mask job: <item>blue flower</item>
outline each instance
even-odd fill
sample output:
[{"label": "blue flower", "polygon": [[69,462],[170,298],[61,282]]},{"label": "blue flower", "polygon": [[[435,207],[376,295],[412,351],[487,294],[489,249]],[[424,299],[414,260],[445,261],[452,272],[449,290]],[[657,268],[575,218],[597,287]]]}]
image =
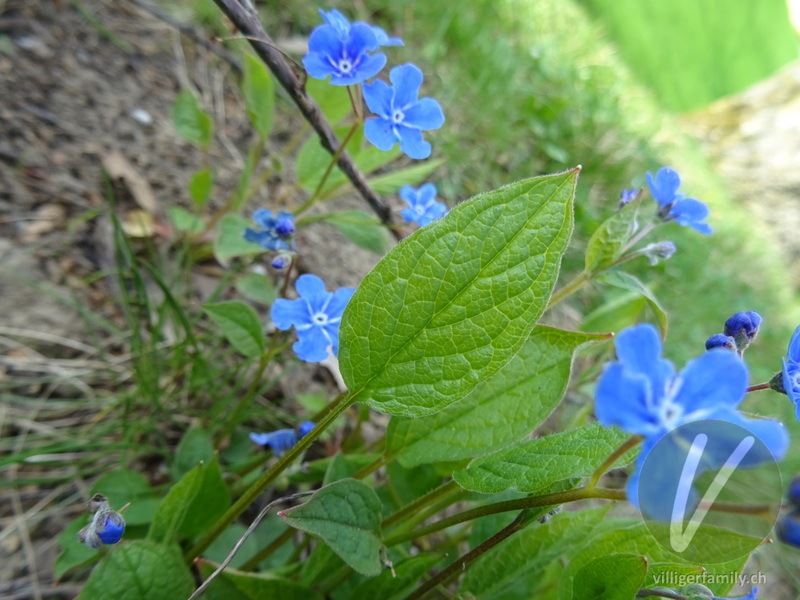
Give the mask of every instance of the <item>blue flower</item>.
[{"label": "blue flower", "polygon": [[787,355],[783,358],[782,381],[783,388],[785,392],[796,405],[796,414],[798,419],[800,419],[800,326],[795,331],[789,343]]},{"label": "blue flower", "polygon": [[323,282],[319,277],[309,274],[303,274],[297,280],[295,286],[300,298],[295,300],[277,299],[272,305],[271,316],[276,327],[281,330],[287,330],[294,325],[299,341],[294,343],[293,348],[300,359],[310,362],[323,361],[328,355],[327,347],[331,345],[334,356],[338,351],[338,332],[342,314],[355,289],[347,287],[340,288],[335,292],[327,292]]},{"label": "blue flower", "polygon": [[[788,445],[788,438],[782,424],[777,421],[745,418],[736,410],[745,395],[748,381],[748,372],[742,360],[733,352],[712,350],[688,362],[684,370],[677,375],[671,362],[661,357],[661,341],[655,328],[647,323],[622,330],[615,339],[618,360],[606,366],[596,387],[596,414],[599,422],[606,427],[617,426],[627,432],[644,437],[636,471],[629,479],[627,485],[627,496],[635,506],[639,507],[638,484],[642,465],[650,451],[663,437],[681,425],[702,420],[725,421],[742,427],[759,438],[774,457],[782,456]],[[676,463],[674,478],[679,479],[682,465]],[[680,447],[681,440],[667,439]],[[676,447],[676,455],[684,451]]]},{"label": "blue flower", "polygon": [[390,77],[393,87],[380,80],[363,86],[364,99],[370,110],[379,116],[367,120],[364,128],[365,137],[380,150],[389,151],[396,142],[400,142],[400,150],[413,159],[426,159],[431,153],[431,145],[423,140],[422,131],[441,128],[445,120],[441,107],[435,99],[427,97],[418,100],[418,94],[423,78],[422,70],[409,63],[392,68]]},{"label": "blue flower", "polygon": [[[351,25],[347,18],[339,11],[335,9],[326,12],[322,9],[318,9],[326,24],[335,28],[341,39],[346,39],[350,29]],[[377,41],[380,46],[404,46],[402,39],[394,37],[390,38],[386,32],[381,27],[366,24],[372,29]]]},{"label": "blue flower", "polygon": [[378,50],[381,44],[378,37],[386,37],[388,44],[388,36],[381,30],[362,22],[349,23],[339,11],[334,10],[327,13],[320,11],[326,23],[317,27],[313,30],[309,39],[309,52],[301,59],[310,76],[317,79],[324,79],[330,76],[332,85],[356,85],[376,75],[386,63],[386,55],[382,53],[369,54],[369,52]]},{"label": "blue flower", "polygon": [[280,457],[297,443],[299,439],[303,437],[315,427],[315,423],[310,421],[305,421],[299,425],[298,429],[280,429],[273,432],[265,433],[249,433],[250,438],[254,443],[265,446],[269,446],[273,451],[276,457]]},{"label": "blue flower", "polygon": [[713,233],[711,226],[706,223],[702,222],[709,214],[708,207],[702,202],[693,198],[688,198],[678,192],[681,182],[678,173],[668,167],[664,167],[659,170],[654,178],[650,172],[646,173],[647,183],[653,197],[660,206],[659,215],[665,221],[674,221],[683,226],[689,226],[702,234],[709,235]]},{"label": "blue flower", "polygon": [[794,477],[788,488],[787,493],[787,498],[789,502],[793,504],[796,509],[800,509],[800,475]]},{"label": "blue flower", "polygon": [[403,210],[401,214],[407,222],[417,222],[420,227],[428,224],[434,220],[441,218],[448,212],[445,204],[436,201],[437,188],[431,183],[427,183],[417,189],[407,185],[402,187],[399,192],[400,197],[408,203],[409,207]]},{"label": "blue flower", "polygon": [[780,540],[785,543],[796,547],[800,547],[800,515],[796,510],[782,516],[779,520],[776,526],[777,533]]},{"label": "blue flower", "polygon": [[78,531],[78,540],[92,549],[98,549],[105,544],[111,545],[120,541],[125,530],[125,522],[120,514],[112,510],[106,497],[101,494],[95,494],[89,503],[95,511],[90,524]]},{"label": "blue flower", "polygon": [[729,350],[736,351],[735,341],[733,338],[723,334],[713,334],[705,343],[706,350],[711,350],[717,348],[724,348]]},{"label": "blue flower", "polygon": [[291,247],[287,240],[291,237],[295,230],[292,213],[281,211],[275,216],[269,209],[257,209],[253,214],[253,220],[259,229],[247,228],[243,235],[247,241],[257,243],[266,249],[276,251],[289,251]]}]

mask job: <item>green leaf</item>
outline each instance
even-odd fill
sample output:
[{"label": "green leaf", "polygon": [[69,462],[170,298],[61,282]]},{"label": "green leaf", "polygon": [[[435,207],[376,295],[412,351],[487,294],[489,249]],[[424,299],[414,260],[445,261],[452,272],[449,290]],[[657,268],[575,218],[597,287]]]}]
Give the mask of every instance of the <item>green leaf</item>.
[{"label": "green leaf", "polygon": [[214,243],[214,254],[219,261],[224,262],[234,257],[246,255],[259,254],[266,250],[256,243],[249,242],[242,236],[248,227],[253,227],[253,223],[244,217],[237,215],[230,214],[225,216],[220,220],[219,229],[219,234]]},{"label": "green leaf", "polygon": [[344,235],[358,246],[376,253],[382,256],[388,251],[391,246],[386,227],[374,216],[359,210],[350,210],[326,215],[321,219],[330,222],[340,230]]},{"label": "green leaf", "polygon": [[249,272],[236,281],[236,290],[248,299],[266,305],[270,305],[277,298],[277,293],[270,279],[265,275],[253,272]]},{"label": "green leaf", "polygon": [[352,111],[352,104],[348,93],[346,87],[342,86],[333,86],[326,80],[320,80],[309,77],[306,81],[306,90],[311,97],[317,102],[322,112],[330,123],[336,124]]},{"label": "green leaf", "polygon": [[651,290],[646,285],[633,275],[623,271],[613,271],[596,278],[599,282],[632,292],[636,294],[645,300],[655,315],[662,337],[666,338],[667,332],[667,317],[664,310]]},{"label": "green leaf", "polygon": [[384,195],[395,194],[404,185],[416,185],[422,182],[440,166],[446,162],[444,159],[434,159],[422,162],[406,168],[391,171],[387,173],[379,175],[369,179],[369,183],[376,193]]},{"label": "green leaf", "polygon": [[96,480],[90,488],[89,497],[98,493],[106,496],[112,508],[119,509],[130,502],[129,508],[124,513],[126,524],[130,526],[135,525],[150,524],[159,500],[153,497],[154,492],[145,476],[140,473],[124,469],[118,469],[102,476]]},{"label": "green leaf", "polygon": [[[585,566],[596,559],[613,554],[623,553],[647,556],[650,562],[677,562],[692,563],[676,556],[661,545],[648,529],[648,525],[639,521],[632,522],[619,519],[607,519],[603,526],[603,531],[575,546],[571,560],[560,576],[559,600],[572,600],[573,581],[577,573]],[[743,566],[749,552],[754,547],[753,539],[728,531],[701,525],[691,545],[702,548],[704,559],[702,563],[709,582],[714,581],[714,574],[736,572]],[[732,548],[742,548],[742,558],[733,561],[719,562],[720,558],[730,556]],[[708,585],[720,593],[728,590],[722,585]],[[667,529],[670,525],[666,523],[662,526]]]},{"label": "green leaf", "polygon": [[84,544],[79,542],[77,538],[78,531],[84,527],[89,523],[91,515],[82,515],[71,523],[63,530],[59,536],[59,545],[62,551],[56,560],[54,567],[54,575],[57,580],[61,578],[64,574],[75,568],[91,563],[99,558],[99,554],[97,550],[90,549]]},{"label": "green leaf", "polygon": [[646,302],[639,294],[631,293],[625,293],[617,296],[605,302],[585,317],[580,328],[585,331],[618,331],[637,322],[638,316],[644,309]]},{"label": "green leaf", "polygon": [[[261,573],[257,574],[240,571],[227,567],[209,586],[203,596],[204,600],[262,600],[272,598],[279,598],[283,600],[322,600],[322,596],[309,588],[290,580],[267,573]],[[202,577],[206,579],[217,569],[219,565],[206,560],[200,560],[198,564]]]},{"label": "green leaf", "polygon": [[183,435],[177,447],[175,455],[175,461],[172,470],[172,477],[176,480],[195,467],[200,462],[209,462],[215,457],[213,443],[211,435],[206,431],[198,427],[190,427]]},{"label": "green leaf", "polygon": [[188,185],[189,194],[194,203],[199,206],[204,206],[210,198],[214,182],[213,174],[209,169],[205,169],[196,172],[192,177]]},{"label": "green leaf", "polygon": [[574,192],[578,169],[560,174],[523,180],[457,205],[446,217],[418,230],[387,254],[359,286],[346,309],[341,323],[339,360],[341,372],[353,398],[366,403],[373,409],[395,415],[417,417],[436,412],[465,397],[477,383],[492,376],[518,352],[545,308],[557,278],[561,259],[572,232]]},{"label": "green leaf", "polygon": [[215,458],[206,464],[202,471],[203,477],[196,495],[189,505],[183,520],[178,528],[178,534],[185,538],[190,538],[207,530],[226,512],[230,505],[231,499],[230,491],[223,480],[218,458]]},{"label": "green leaf", "polygon": [[266,139],[272,130],[275,108],[275,93],[272,78],[264,63],[252,55],[244,54],[244,71],[242,89],[248,116],[254,128],[262,139]]},{"label": "green leaf", "polygon": [[249,357],[257,357],[264,353],[265,346],[264,335],[259,317],[255,310],[249,305],[241,301],[228,301],[219,303],[202,305],[203,310],[221,329],[227,340],[243,355]]},{"label": "green leaf", "polygon": [[647,573],[647,561],[645,557],[631,554],[616,554],[596,559],[581,568],[576,574],[573,584],[573,600],[630,600],[635,597]]},{"label": "green leaf", "polygon": [[[558,481],[569,478],[590,476],[599,465],[630,436],[615,428],[607,429],[595,423],[572,430],[521,442],[500,452],[473,460],[466,469],[455,472],[453,476],[457,483],[468,490],[484,493],[496,493],[508,490],[531,493],[540,491]],[[634,457],[637,450],[631,450],[615,464],[619,467],[628,464]]]},{"label": "green leaf", "polygon": [[602,335],[570,332],[538,325],[518,353],[492,377],[479,383],[466,398],[433,415],[415,419],[392,417],[387,434],[387,448],[406,469],[416,465],[443,461],[455,461],[491,452],[507,446],[537,428],[559,402],[565,391],[569,380],[573,353],[583,343],[606,338]]},{"label": "green leaf", "polygon": [[640,588],[650,588],[667,584],[674,584],[673,588],[682,582],[691,581],[700,581],[700,577],[705,570],[702,566],[696,565],[688,565],[671,562],[669,563],[658,563],[649,565],[647,575]]},{"label": "green leaf", "polygon": [[193,233],[199,233],[203,231],[204,227],[204,223],[201,218],[180,207],[172,207],[168,209],[168,215],[174,226],[177,230],[186,231]]},{"label": "green leaf", "polygon": [[362,582],[350,594],[350,598],[359,598],[387,600],[393,600],[397,598],[404,598],[419,581],[434,565],[441,561],[442,557],[428,554],[420,554],[401,561],[394,566],[394,572],[385,569],[380,575]]},{"label": "green leaf", "polygon": [[381,503],[373,489],[364,482],[353,479],[344,479],[326,486],[317,491],[309,502],[297,507],[285,510],[278,513],[290,526],[321,537],[339,557],[357,572],[367,576],[375,576],[381,573],[380,553],[382,548],[380,535]]},{"label": "green leaf", "polygon": [[79,596],[79,600],[95,600],[103,598],[112,598],[116,600],[174,600],[178,598],[187,598],[194,590],[194,580],[185,563],[179,548],[175,545],[162,545],[146,540],[139,540],[114,547],[95,568]]},{"label": "green leaf", "polygon": [[173,105],[172,118],[174,126],[178,134],[188,141],[206,149],[210,146],[213,136],[213,122],[210,116],[202,110],[196,97],[190,90],[185,89],[180,92]]},{"label": "green leaf", "polygon": [[607,507],[574,512],[562,512],[543,525],[534,524],[505,540],[475,561],[466,574],[460,589],[461,594],[470,593],[479,598],[498,598],[503,590],[514,585],[523,578],[536,579],[543,569],[572,547],[584,545],[594,529],[603,519],[607,511]]},{"label": "green leaf", "polygon": [[184,520],[192,503],[200,490],[204,477],[202,464],[198,464],[195,468],[184,475],[169,491],[162,501],[153,519],[147,538],[160,543],[170,543],[176,535]]},{"label": "green leaf", "polygon": [[596,273],[608,267],[616,261],[621,255],[625,246],[634,234],[637,228],[637,215],[642,198],[638,198],[622,208],[599,226],[588,242],[585,263],[585,270],[590,273]]}]

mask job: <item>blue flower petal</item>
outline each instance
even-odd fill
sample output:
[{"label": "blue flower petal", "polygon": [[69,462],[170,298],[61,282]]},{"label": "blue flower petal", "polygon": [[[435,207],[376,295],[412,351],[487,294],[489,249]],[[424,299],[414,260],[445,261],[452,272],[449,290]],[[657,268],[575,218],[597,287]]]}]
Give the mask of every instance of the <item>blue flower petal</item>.
[{"label": "blue flower petal", "polygon": [[648,186],[654,199],[662,206],[672,203],[676,200],[676,195],[681,183],[678,173],[669,167],[661,167],[654,178],[649,171],[646,176]]},{"label": "blue flower petal", "polygon": [[309,432],[313,430],[316,425],[313,421],[305,421],[298,426],[298,431],[301,438],[308,434]]},{"label": "blue flower petal", "polygon": [[618,358],[625,368],[633,372],[645,375],[651,382],[653,393],[658,396],[662,394],[668,381],[674,374],[674,368],[670,361],[661,358],[662,347],[660,337],[655,327],[649,324],[640,324],[621,331],[615,338],[615,345]]},{"label": "blue flower petal", "polygon": [[324,282],[318,276],[311,274],[304,274],[299,276],[295,283],[295,289],[300,296],[309,301],[313,308],[318,304],[321,306],[327,299],[328,292],[326,292]]},{"label": "blue flower petal", "polygon": [[605,427],[618,426],[626,432],[647,436],[653,435],[662,429],[653,405],[654,398],[651,383],[644,374],[631,372],[619,363],[612,363],[606,366],[597,384],[595,410],[598,421]]},{"label": "blue flower petal", "polygon": [[722,349],[713,349],[688,362],[679,377],[679,388],[675,394],[674,403],[684,407],[686,414],[699,413],[695,418],[709,418],[705,415],[710,411],[719,408],[735,409],[745,396],[748,380],[748,373],[745,364],[735,353]]},{"label": "blue flower petal", "polygon": [[325,331],[323,327],[314,326],[307,329],[297,331],[298,341],[293,344],[293,349],[300,359],[309,362],[318,362],[324,360],[328,355],[327,346],[332,345],[332,341]]},{"label": "blue flower petal", "polygon": [[376,39],[381,46],[404,46],[404,43],[402,39],[395,37],[389,37],[387,33],[381,28],[377,26],[371,26],[374,33],[375,33]]},{"label": "blue flower petal", "polygon": [[307,301],[301,298],[296,300],[276,299],[271,308],[271,318],[276,327],[280,330],[287,330],[293,326],[303,326],[311,323],[311,315],[309,306]]},{"label": "blue flower petal", "polygon": [[[641,452],[636,462],[637,467],[633,484],[629,483],[626,487],[626,494],[632,494],[634,484],[638,507],[649,518],[669,523],[672,519],[675,502],[687,454],[686,446],[681,438],[668,435],[661,437],[648,438],[643,442]],[[672,455],[675,460],[659,460],[656,469],[652,464],[647,466],[646,479],[641,479],[641,470],[655,444],[659,444],[658,459]],[[697,490],[691,485],[683,511],[686,518],[693,514],[700,500],[700,496]]]},{"label": "blue flower petal", "polygon": [[342,39],[346,38],[350,28],[350,22],[341,12],[336,9],[332,9],[327,12],[320,8],[319,12],[326,23],[334,28]]},{"label": "blue flower petal", "polygon": [[341,287],[333,293],[325,312],[328,315],[329,319],[340,319],[347,304],[355,292],[355,288],[347,287]]},{"label": "blue flower petal", "polygon": [[345,46],[348,56],[354,58],[367,51],[377,50],[380,46],[377,40],[375,33],[370,25],[362,22],[356,22],[351,25]]},{"label": "blue flower petal", "polygon": [[418,92],[423,80],[423,73],[418,67],[410,63],[406,63],[392,68],[390,72],[390,80],[394,86],[394,107],[404,111],[413,104],[417,102]]},{"label": "blue flower petal", "polygon": [[[725,421],[737,425],[754,435],[762,442],[764,447],[757,445],[753,446],[740,463],[741,468],[752,467],[772,459],[781,460],[785,454],[789,444],[789,436],[783,424],[778,421],[770,419],[753,419],[747,418],[737,411],[723,408],[714,411],[707,419]],[[711,453],[710,467],[715,469],[720,468],[730,455],[741,440],[741,436],[730,428],[720,427],[714,429],[714,443],[707,446],[706,453]],[[725,433],[730,433],[732,439],[726,443],[724,437]],[[720,455],[713,456],[715,452]]]},{"label": "blue flower petal", "polygon": [[417,191],[418,203],[425,205],[433,201],[437,193],[437,189],[435,185],[431,183],[424,183]]},{"label": "blue flower petal", "polygon": [[800,326],[796,328],[793,334],[788,347],[788,352],[787,356],[789,360],[796,362],[800,362]]},{"label": "blue flower petal", "polygon": [[381,118],[371,118],[366,120],[364,127],[364,134],[367,140],[379,149],[383,151],[391,150],[392,148],[399,140],[393,128],[391,121]]},{"label": "blue flower petal", "polygon": [[440,129],[446,120],[439,102],[432,98],[421,98],[419,102],[409,107],[405,112],[405,116],[403,124],[407,126],[412,126],[422,130]]},{"label": "blue flower petal", "polygon": [[390,119],[392,111],[393,90],[388,84],[381,80],[377,80],[372,83],[364,84],[362,88],[365,102],[370,111],[385,119]]},{"label": "blue flower petal", "polygon": [[253,220],[256,224],[258,226],[263,229],[270,229],[274,227],[276,221],[271,210],[267,209],[258,209],[253,212]]},{"label": "blue flower petal", "polygon": [[400,136],[400,150],[412,159],[424,159],[430,156],[432,149],[430,142],[424,141],[422,131],[418,129],[402,126],[397,128]]},{"label": "blue flower petal", "polygon": [[302,58],[303,65],[310,76],[316,79],[324,79],[333,74],[334,70],[329,61],[325,57],[320,54],[314,53],[316,54],[308,54]]},{"label": "blue flower petal", "polygon": [[[343,42],[334,26],[324,25],[315,28],[310,35],[308,43],[309,54],[317,54],[323,57],[339,57],[342,53],[343,47]],[[329,64],[329,68],[333,68],[333,64]]]}]

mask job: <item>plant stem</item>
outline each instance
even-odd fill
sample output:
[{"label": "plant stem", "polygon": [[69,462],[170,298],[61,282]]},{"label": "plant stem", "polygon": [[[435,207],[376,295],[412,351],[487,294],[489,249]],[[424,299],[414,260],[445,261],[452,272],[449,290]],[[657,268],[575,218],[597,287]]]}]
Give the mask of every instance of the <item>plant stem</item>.
[{"label": "plant stem", "polygon": [[596,487],[598,481],[613,465],[613,464],[629,450],[638,444],[642,441],[642,436],[632,436],[622,444],[596,469],[589,479],[587,487],[592,488]]},{"label": "plant stem", "polygon": [[450,480],[427,493],[386,518],[381,524],[381,529],[386,530],[399,521],[403,519],[408,515],[418,512],[420,508],[424,507],[429,505],[439,498],[445,496],[461,489],[455,481]]},{"label": "plant stem", "polygon": [[244,511],[291,463],[295,461],[328,426],[353,403],[354,399],[350,396],[341,395],[318,422],[312,431],[306,434],[251,486],[217,522],[204,537],[185,553],[185,558],[190,562],[208,548],[213,541],[231,524],[241,515]]},{"label": "plant stem", "polygon": [[492,548],[518,531],[523,530],[530,521],[526,521],[524,517],[526,511],[522,511],[512,523],[455,561],[421,586],[406,598],[406,600],[421,600],[437,587],[446,583],[465,570],[466,566]]},{"label": "plant stem", "polygon": [[592,278],[592,274],[586,271],[585,270],[564,286],[553,293],[549,301],[546,309],[552,308],[555,305],[577,291]]},{"label": "plant stem", "polygon": [[747,393],[761,390],[770,389],[770,384],[769,382],[765,382],[763,383],[757,384],[747,387],[746,391]]},{"label": "plant stem", "polygon": [[454,525],[488,515],[517,510],[568,503],[580,500],[594,498],[614,500],[626,500],[625,491],[599,488],[580,487],[572,490],[502,502],[481,506],[452,516],[412,531],[400,532],[385,538],[384,543],[388,547],[445,529]]},{"label": "plant stem", "polygon": [[328,164],[326,169],[316,188],[308,200],[302,205],[294,211],[294,216],[296,217],[308,209],[318,200],[322,190],[333,168],[338,162],[339,158],[361,123],[356,121],[350,129],[344,139],[336,150]]}]

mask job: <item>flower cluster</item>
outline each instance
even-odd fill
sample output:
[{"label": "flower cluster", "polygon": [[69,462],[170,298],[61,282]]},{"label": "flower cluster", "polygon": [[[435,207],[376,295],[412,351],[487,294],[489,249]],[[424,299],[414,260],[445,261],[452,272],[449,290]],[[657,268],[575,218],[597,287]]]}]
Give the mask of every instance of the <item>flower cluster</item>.
[{"label": "flower cluster", "polygon": [[253,214],[253,219],[258,229],[247,228],[243,235],[246,240],[258,244],[265,249],[278,252],[271,265],[276,268],[283,268],[289,263],[296,249],[296,245],[293,239],[295,228],[292,214],[282,210],[275,215],[269,209],[257,209]]},{"label": "flower cluster", "polygon": [[95,512],[89,524],[80,530],[77,535],[80,542],[85,544],[92,549],[98,549],[104,545],[114,544],[120,541],[125,530],[125,521],[118,512],[112,510],[106,497],[101,494],[96,494],[90,499],[89,506]]},{"label": "flower cluster", "polygon": [[323,361],[329,354],[329,346],[334,356],[338,353],[339,326],[343,312],[355,289],[347,287],[340,288],[335,292],[327,292],[323,281],[317,275],[305,274],[297,278],[295,289],[301,297],[295,300],[276,299],[271,308],[271,317],[276,327],[281,330],[287,330],[294,326],[299,340],[292,347],[300,359],[310,362]]},{"label": "flower cluster", "polygon": [[409,204],[408,208],[404,209],[401,213],[404,219],[408,222],[416,222],[420,226],[426,225],[433,221],[442,217],[448,212],[445,204],[436,201],[437,188],[432,183],[426,183],[418,189],[408,186],[404,186],[400,189],[399,196]]},{"label": "flower cluster", "polygon": [[649,171],[646,175],[647,183],[653,197],[659,205],[658,216],[665,221],[674,221],[683,226],[688,226],[703,234],[708,235],[713,233],[712,227],[703,221],[708,217],[709,211],[705,203],[693,198],[688,198],[683,194],[678,192],[681,182],[678,173],[669,167],[662,167],[654,177]]},{"label": "flower cluster", "polygon": [[280,457],[287,451],[293,447],[298,441],[312,430],[317,425],[311,421],[305,421],[299,425],[297,429],[280,429],[272,432],[264,433],[249,433],[250,439],[257,444],[270,447],[276,457]]},{"label": "flower cluster", "polygon": [[[781,422],[763,419],[747,419],[736,410],[745,395],[749,375],[745,363],[733,352],[712,350],[687,363],[683,371],[677,374],[671,362],[661,357],[661,341],[655,328],[647,323],[622,330],[615,339],[618,360],[605,367],[596,389],[596,416],[603,426],[615,426],[644,438],[635,473],[628,479],[627,496],[635,506],[639,506],[639,481],[641,468],[656,443],[662,440],[675,445],[675,455],[679,456],[685,441],[666,435],[682,425],[702,420],[724,421],[740,426],[760,439],[774,458],[781,457],[787,449],[788,437]],[[663,466],[665,477],[680,478],[681,461]],[[758,457],[762,462],[770,457]]]},{"label": "flower cluster", "polygon": [[[423,78],[421,69],[410,63],[392,68],[390,72],[391,86],[380,80],[363,86],[364,99],[369,109],[377,116],[366,120],[364,132],[366,139],[381,150],[388,151],[399,141],[401,151],[415,159],[427,158],[431,153],[431,145],[423,140],[422,132],[440,128],[445,121],[441,106],[432,98],[417,98]],[[329,77],[331,85],[358,85],[377,75],[387,63],[386,54],[377,51],[381,46],[402,45],[402,39],[389,37],[383,29],[363,22],[350,23],[338,10],[320,11],[325,23],[315,28],[309,39],[309,50],[302,61],[310,77],[321,79]]]},{"label": "flower cluster", "polygon": [[744,351],[755,339],[762,321],[761,315],[755,311],[749,311],[747,312],[738,312],[733,315],[725,322],[722,334],[714,334],[706,341],[705,346],[707,350],[718,348],[723,348],[737,352],[739,356],[743,355]]}]

